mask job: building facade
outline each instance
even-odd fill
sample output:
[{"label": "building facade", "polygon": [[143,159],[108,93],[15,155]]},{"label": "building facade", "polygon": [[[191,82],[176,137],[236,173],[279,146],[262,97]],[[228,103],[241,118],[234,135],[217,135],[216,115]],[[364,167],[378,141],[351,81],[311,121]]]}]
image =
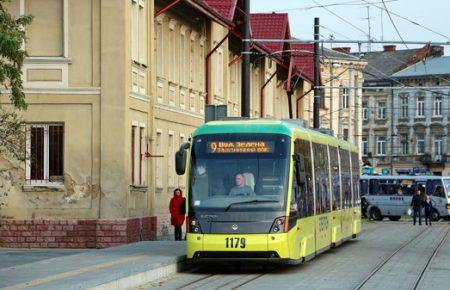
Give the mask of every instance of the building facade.
[{"label": "building facade", "polygon": [[[26,237],[17,236],[5,238],[0,230],[1,246],[28,247],[104,247],[132,241],[167,236],[172,230],[169,223],[168,203],[176,187],[184,189],[185,179],[175,175],[174,154],[180,144],[188,140],[192,132],[204,122],[205,104],[226,104],[229,116],[240,116],[241,74],[241,1],[229,1],[223,7],[224,1],[184,1],[170,8],[167,1],[131,0],[102,1],[98,0],[13,0],[5,6],[13,15],[34,14],[33,24],[25,28],[28,40],[24,45],[29,55],[25,60],[23,77],[28,109],[21,114],[27,124],[26,163],[0,156],[0,220],[10,223],[29,221],[29,232],[36,236]],[[252,57],[251,82],[251,117],[289,118],[289,100],[286,90],[289,66],[283,58],[272,58],[270,48],[254,43],[251,50],[259,56]],[[89,227],[89,236],[81,237],[78,243],[64,231],[62,238],[51,237],[45,242],[43,236],[48,230],[37,231],[35,227],[42,222],[50,220],[72,227]],[[310,85],[299,75],[294,75],[291,104],[293,112],[297,112],[297,100]],[[8,92],[2,89],[0,99],[1,107],[10,108]],[[119,225],[120,233],[113,232],[112,225]],[[110,236],[104,236],[106,230]]]},{"label": "building facade", "polygon": [[[389,46],[382,52],[367,53],[367,60],[370,66],[366,70],[367,75],[363,106],[363,132],[362,145],[363,157],[367,164],[371,164],[377,173],[385,173],[400,174],[416,172],[427,172],[438,175],[449,175],[447,160],[448,144],[448,120],[449,111],[447,98],[448,80],[445,64],[448,62],[447,57],[442,57],[444,50],[440,47],[425,47],[421,49],[402,50],[396,51],[395,47]],[[391,60],[387,65],[385,60]]]}]

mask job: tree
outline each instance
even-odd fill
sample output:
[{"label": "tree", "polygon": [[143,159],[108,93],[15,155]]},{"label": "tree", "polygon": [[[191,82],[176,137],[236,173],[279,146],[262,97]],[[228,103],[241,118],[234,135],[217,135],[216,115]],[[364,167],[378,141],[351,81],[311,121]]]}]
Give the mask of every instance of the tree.
[{"label": "tree", "polygon": [[11,0],[0,0],[0,88],[10,95],[10,99],[13,106],[11,109],[0,108],[0,155],[3,156],[8,154],[18,159],[24,159],[24,154],[23,145],[25,141],[24,121],[18,115],[14,110],[26,110],[25,95],[23,91],[22,80],[22,68],[24,60],[27,54],[22,45],[26,39],[24,27],[32,22],[32,15],[24,15],[19,17],[15,17],[8,12],[5,7],[5,3]]}]

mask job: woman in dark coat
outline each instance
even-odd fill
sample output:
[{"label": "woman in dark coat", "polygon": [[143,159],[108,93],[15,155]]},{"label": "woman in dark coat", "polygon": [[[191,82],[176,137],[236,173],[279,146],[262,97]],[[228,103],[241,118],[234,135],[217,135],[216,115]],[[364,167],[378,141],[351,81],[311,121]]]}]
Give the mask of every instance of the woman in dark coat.
[{"label": "woman in dark coat", "polygon": [[182,240],[182,226],[185,220],[185,213],[181,212],[185,202],[185,198],[182,195],[182,191],[178,188],[174,190],[172,199],[170,201],[169,208],[171,216],[171,224],[174,226],[175,240]]},{"label": "woman in dark coat", "polygon": [[425,222],[427,226],[428,224],[431,226],[432,217],[433,209],[434,204],[430,196],[431,195],[426,195],[426,198],[424,202],[423,201],[423,206],[425,210]]}]

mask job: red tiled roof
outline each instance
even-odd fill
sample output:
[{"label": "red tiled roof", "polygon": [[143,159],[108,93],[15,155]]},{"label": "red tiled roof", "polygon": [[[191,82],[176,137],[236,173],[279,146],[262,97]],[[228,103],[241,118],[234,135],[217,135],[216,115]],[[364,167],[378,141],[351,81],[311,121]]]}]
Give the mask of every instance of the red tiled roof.
[{"label": "red tiled roof", "polygon": [[[252,38],[278,39],[283,39],[287,37],[290,38],[289,24],[288,15],[287,13],[256,13],[251,15],[250,20],[251,24]],[[263,43],[271,52],[282,51],[285,43],[279,42],[272,42],[270,43]]]},{"label": "red tiled roof", "polygon": [[312,43],[291,43],[291,49],[293,50],[292,54],[295,68],[297,73],[304,77],[312,83],[314,79],[314,58],[313,60],[314,44]]},{"label": "red tiled roof", "polygon": [[204,0],[205,3],[212,8],[218,12],[221,16],[230,21],[232,21],[234,16],[235,8],[236,8],[237,0]]}]

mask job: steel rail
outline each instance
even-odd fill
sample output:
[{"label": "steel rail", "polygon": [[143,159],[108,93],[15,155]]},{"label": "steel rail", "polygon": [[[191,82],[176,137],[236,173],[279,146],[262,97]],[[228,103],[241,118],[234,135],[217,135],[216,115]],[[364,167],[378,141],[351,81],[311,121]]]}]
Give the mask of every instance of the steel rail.
[{"label": "steel rail", "polygon": [[425,266],[421,272],[419,276],[414,285],[413,289],[415,290],[419,288],[420,284],[423,280],[424,275],[426,271],[431,263],[435,258],[437,255],[437,254],[445,243],[447,239],[450,229],[447,229],[447,230],[445,234],[435,249],[434,249],[433,253],[428,260]]},{"label": "steel rail", "polygon": [[423,234],[429,230],[425,229],[408,241],[403,244],[387,258],[379,263],[370,274],[355,287],[354,290],[358,290],[362,288],[382,267],[386,264],[399,252],[407,246],[417,239]]}]

